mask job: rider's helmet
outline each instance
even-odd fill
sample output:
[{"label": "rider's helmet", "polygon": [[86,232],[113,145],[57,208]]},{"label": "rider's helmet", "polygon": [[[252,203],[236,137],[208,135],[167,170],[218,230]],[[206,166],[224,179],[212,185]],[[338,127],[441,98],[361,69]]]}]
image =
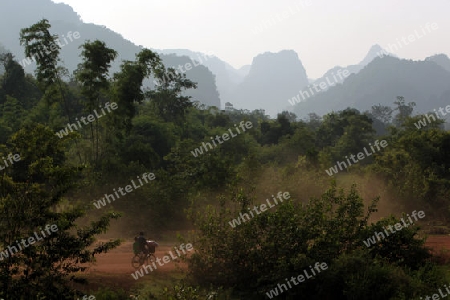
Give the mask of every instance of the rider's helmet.
[{"label": "rider's helmet", "polygon": [[140,232],[139,233],[140,236],[144,236],[144,232],[142,231]]}]

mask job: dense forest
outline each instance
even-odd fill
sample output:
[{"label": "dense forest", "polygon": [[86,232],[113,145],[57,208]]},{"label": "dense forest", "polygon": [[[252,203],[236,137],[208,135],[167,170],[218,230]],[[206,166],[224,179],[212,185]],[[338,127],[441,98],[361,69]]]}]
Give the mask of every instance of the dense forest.
[{"label": "dense forest", "polygon": [[[165,281],[161,290],[154,290],[144,285],[133,288],[135,299],[215,299],[297,299],[301,296],[316,299],[420,299],[444,291],[449,279],[446,254],[431,252],[425,245],[428,233],[448,233],[450,173],[450,134],[445,130],[441,118],[448,110],[441,108],[424,115],[414,114],[415,103],[399,95],[390,106],[374,105],[370,111],[359,111],[351,107],[321,116],[313,113],[301,121],[291,112],[282,112],[272,120],[261,110],[218,109],[197,103],[184,92],[197,88],[198,84],[164,65],[160,57],[153,51],[143,48],[133,61],[122,61],[119,72],[110,75],[110,66],[117,58],[117,52],[102,41],[86,41],[81,47],[78,68],[71,74],[64,68],[59,56],[60,48],[48,30],[52,27],[46,19],[21,30],[20,39],[26,57],[35,57],[37,67],[34,74],[27,74],[12,53],[1,54],[0,104],[0,299],[77,299],[92,293],[98,299],[129,299],[129,291],[106,286],[92,290],[83,274],[99,255],[107,254],[126,240],[131,240],[141,228],[149,228],[154,238],[163,238],[168,232],[179,231],[178,243],[193,244],[193,251],[183,256],[178,278]],[[144,82],[151,77],[160,82],[152,88],[145,87]],[[124,194],[120,188],[132,182],[135,189]],[[115,192],[113,200],[104,197]]]}]

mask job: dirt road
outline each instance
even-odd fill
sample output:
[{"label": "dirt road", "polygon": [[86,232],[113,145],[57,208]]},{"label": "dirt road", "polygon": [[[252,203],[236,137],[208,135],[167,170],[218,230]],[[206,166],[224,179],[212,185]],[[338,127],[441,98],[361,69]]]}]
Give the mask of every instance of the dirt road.
[{"label": "dirt road", "polygon": [[[132,251],[132,242],[127,242],[107,253],[96,256],[97,262],[89,268],[88,273],[93,274],[125,274],[129,275],[136,270],[131,265],[131,260],[134,255]],[[426,245],[437,251],[444,249],[450,250],[450,235],[430,235],[427,240]],[[160,246],[156,248],[155,256],[161,258],[171,250],[174,254],[175,252],[173,247],[179,245],[160,244]],[[161,266],[157,265],[157,272],[168,272],[176,269],[176,260],[170,262]],[[177,264],[184,268],[185,264]]]},{"label": "dirt road", "polygon": [[145,284],[153,286],[158,284],[161,280],[170,278],[180,267],[185,270],[187,265],[179,262],[179,259],[170,260],[167,264],[162,261],[163,258],[170,250],[175,257],[174,247],[180,244],[168,244],[160,243],[156,249],[155,256],[161,258],[160,265],[156,262],[157,269],[136,280],[130,275],[136,271],[131,264],[131,260],[134,255],[132,249],[132,242],[126,242],[107,253],[96,256],[96,263],[90,266],[88,270],[81,276],[87,278],[89,282],[88,286],[81,289],[95,292],[98,288],[107,287],[114,290],[121,289],[129,291],[138,286]]},{"label": "dirt road", "polygon": [[427,246],[432,248],[433,250],[438,252],[441,250],[449,250],[450,252],[450,235],[429,235],[427,239],[426,244]]},{"label": "dirt road", "polygon": [[[90,267],[86,275],[89,279],[89,289],[94,290],[100,287],[107,286],[112,289],[119,288],[130,290],[138,284],[157,284],[154,281],[155,278],[167,275],[172,272],[177,270],[177,265],[183,269],[187,269],[185,264],[177,264],[175,260],[161,266],[157,265],[157,270],[151,272],[137,281],[130,275],[136,271],[131,265],[131,260],[133,256],[132,247],[132,242],[127,242],[107,253],[96,256],[97,262]],[[450,235],[434,235],[428,237],[426,244],[428,246],[438,253],[443,249],[450,251]],[[166,244],[160,243],[160,246],[156,248],[155,256],[162,259],[171,249],[174,254],[173,247],[177,244]]]}]

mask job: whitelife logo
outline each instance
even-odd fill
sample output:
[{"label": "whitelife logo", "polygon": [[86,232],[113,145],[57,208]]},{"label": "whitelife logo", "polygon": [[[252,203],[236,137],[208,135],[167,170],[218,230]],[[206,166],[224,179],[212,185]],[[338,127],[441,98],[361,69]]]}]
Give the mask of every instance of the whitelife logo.
[{"label": "whitelife logo", "polygon": [[[2,166],[0,163],[0,171],[5,169],[7,167],[11,166],[16,162],[20,161],[20,159],[21,159],[19,154],[16,154],[12,155],[11,152],[5,160],[5,157],[2,157],[3,161],[4,164]],[[7,159],[10,163],[8,165]],[[14,163],[13,161],[14,159]]]},{"label": "whitelife logo", "polygon": [[[76,119],[78,126],[77,128],[76,124],[72,124],[68,123],[66,127],[55,134],[60,138],[64,138],[63,137],[68,135],[69,133],[69,128],[72,133],[74,129],[75,130],[79,130],[82,126],[79,121],[77,117]],[[80,118],[84,125],[87,125],[92,122],[102,117],[107,114],[106,113],[103,108],[101,110],[103,114],[99,115],[95,109],[94,112],[95,116],[92,114],[88,115],[87,118],[83,116],[83,117]],[[106,102],[104,108],[106,108],[109,114],[110,111],[111,113],[111,109],[114,110],[118,108],[117,103],[115,102],[111,102],[113,103]],[[85,122],[86,119],[88,120],[88,123]]]},{"label": "whitelife logo", "polygon": [[[63,33],[62,37],[64,40],[65,44],[62,44],[59,38],[57,39],[56,40],[56,45],[55,43],[51,43],[49,47],[40,47],[38,53],[37,53],[30,58],[30,57],[23,59],[20,63],[24,69],[33,62],[36,62],[37,59],[42,58],[48,55],[51,51],[55,51],[57,48],[57,44],[61,49],[65,46],[69,44],[64,34]],[[72,43],[74,39],[79,39],[81,34],[77,31],[75,31],[72,35],[72,31],[67,32],[67,37]],[[42,53],[46,53],[45,55]]]},{"label": "whitelife logo", "polygon": [[[436,116],[436,117],[432,114],[425,114],[425,118],[422,119],[415,123],[413,124],[415,125],[417,129],[422,129],[420,128],[425,127],[429,124],[438,120],[442,120],[439,116],[437,111],[434,108],[434,113]],[[449,112],[450,114],[450,105],[447,105],[445,108],[446,114],[443,107],[439,107],[438,111],[440,112],[442,116],[446,116]]]},{"label": "whitelife logo", "polygon": [[[124,189],[121,187],[119,187],[117,192],[114,188],[114,193],[118,200],[120,197],[118,191],[119,191],[122,196],[124,196],[128,193],[130,193],[134,190],[144,185],[139,175],[137,178],[138,180],[141,185],[136,185],[134,181],[135,180],[131,180],[132,185],[129,185],[125,186],[125,194],[123,191]],[[99,209],[103,206],[103,207],[106,206],[106,201],[111,204],[111,201],[115,201],[116,199],[113,194],[105,194],[105,196],[96,202],[93,203],[96,208]],[[155,177],[154,173],[145,173],[142,175],[142,179],[147,183],[150,181],[155,179]]]},{"label": "whitelife logo", "polygon": [[[286,279],[285,277],[286,282],[289,287],[289,289],[285,284],[281,284],[279,283],[276,288],[266,293],[270,300],[271,299],[276,296],[284,292],[283,288],[287,291],[292,287],[290,283],[291,282],[296,285],[300,284],[300,283],[305,281],[305,276],[307,280],[308,279],[312,278],[317,275],[316,274],[315,270],[319,273],[324,270],[328,269],[328,267],[326,263],[322,263],[316,262],[314,268],[310,265],[310,271],[313,275],[309,275],[307,270],[303,270],[304,276],[301,274],[297,276],[297,278],[292,276],[290,280]],[[297,283],[296,279],[299,281]],[[279,290],[280,292],[277,291]]]},{"label": "whitelife logo", "polygon": [[[245,224],[246,220],[245,221],[244,216],[246,217],[249,222],[254,216],[254,215],[250,208],[248,208],[249,211],[252,217],[249,216],[248,213],[243,213],[241,212],[239,217],[229,222],[230,226],[233,228],[241,224],[241,219]],[[283,202],[282,196],[285,200],[289,200],[290,196],[289,192],[278,192],[277,196],[281,203],[282,202]],[[253,209],[258,215],[267,210],[267,208],[266,204],[261,204],[259,207],[261,211],[258,211],[258,207],[254,205]],[[268,203],[269,208],[272,208],[279,204],[278,203],[277,199],[272,195],[272,197],[275,203],[275,205],[271,205],[270,199],[266,199],[267,205]]]},{"label": "whitelife logo", "polygon": [[[326,81],[322,81],[318,84],[314,83],[312,85],[316,92],[317,93],[324,91],[330,87],[335,85],[340,82],[344,81],[350,74],[350,73],[351,72],[346,69],[339,69],[336,73],[336,75],[340,78],[338,79],[337,79],[333,71],[332,75],[334,79],[334,82],[331,82],[328,77],[329,76],[325,77]],[[289,103],[294,106],[295,104],[299,103],[303,100],[305,100],[314,95],[314,91],[312,89],[310,84],[306,89],[308,89],[308,87],[311,94],[309,94],[307,90],[301,91],[298,92],[300,93],[288,100]],[[321,90],[318,90],[319,86]],[[302,99],[300,97],[301,95]]]},{"label": "whitelife logo", "polygon": [[[351,158],[354,164],[362,160],[366,157],[363,152],[359,152],[356,156],[358,159],[357,158],[355,162],[355,155],[351,154],[349,159],[346,155],[345,157],[347,161],[348,165],[343,161],[339,162],[339,160],[336,165],[328,170],[325,170],[328,175],[331,176],[338,173],[338,166],[342,172],[343,169],[342,166],[343,165],[345,169],[352,165],[350,161]],[[378,150],[379,151],[381,150],[380,145],[384,148],[388,145],[387,141],[383,139],[380,143],[377,139],[374,143],[374,145]],[[370,156],[376,152],[371,143],[369,143],[370,149],[371,147],[372,152],[370,154],[367,150],[365,146],[364,149],[363,149],[367,156]]]},{"label": "whitelife logo", "polygon": [[[371,237],[366,240],[368,241],[363,241],[364,244],[368,247],[369,247],[373,244],[374,245],[377,243],[376,239],[377,237],[379,242],[380,241],[385,238],[389,236],[389,234],[385,227],[384,229],[385,236],[382,231],[381,233],[377,232]],[[405,227],[409,227],[407,226],[414,224],[411,218],[408,213],[407,216],[410,223],[409,224],[405,223],[405,219],[401,218],[401,222],[402,222],[404,227],[401,226],[403,225],[399,222],[394,225],[395,229],[395,230],[392,229],[392,225],[387,226],[387,227],[391,232],[393,234],[397,231],[399,231]],[[419,211],[417,214],[414,210],[411,214],[415,221],[418,221],[417,216],[421,219],[425,217],[425,215],[424,211]]]},{"label": "whitelife logo", "polygon": [[[406,37],[402,36],[401,40],[402,40],[404,46],[406,46],[415,41],[427,35],[427,33],[431,33],[433,31],[431,30],[436,30],[439,28],[437,23],[428,23],[425,25],[426,31],[421,25],[420,28],[423,35],[420,35],[418,31],[414,29],[414,34],[410,34]],[[379,57],[388,56],[390,52],[394,52],[393,47],[395,47],[395,51],[397,51],[402,48],[403,48],[402,43],[398,40],[400,39],[396,38],[397,44],[390,44],[386,47],[388,50],[387,52],[384,48],[383,50],[378,52],[377,54]],[[409,43],[407,41],[408,39]]]},{"label": "whitelife logo", "polygon": [[[216,140],[219,144],[223,144],[225,140],[226,141],[230,139],[228,133],[223,133],[222,136],[216,135],[216,138],[210,137],[215,147],[217,147],[217,145],[214,140]],[[245,128],[251,129],[253,125],[252,122],[248,121],[245,123],[245,127],[244,126],[244,121],[241,121],[240,124],[241,129],[245,132]],[[203,150],[202,147],[200,147],[191,152],[194,157],[198,157],[199,155],[203,154]],[[239,129],[235,123],[234,125],[236,130],[238,134],[233,134],[233,133],[230,127],[228,130],[232,138],[237,136],[237,135],[241,133]],[[206,152],[209,150],[206,146],[208,146],[212,150],[213,148],[211,144],[207,142],[203,142],[202,145]],[[223,141],[220,138],[222,137]]]},{"label": "whitelife logo", "polygon": [[[153,264],[145,265],[139,270],[131,274],[132,277],[136,280],[144,276],[146,274],[148,274],[148,270],[152,271],[157,269],[155,262],[151,262]],[[181,257],[182,254],[179,252],[177,247],[173,247],[178,256],[174,256],[172,252],[173,251],[169,251],[170,257],[166,254],[162,259],[164,263],[161,264],[161,258],[156,258],[156,263],[157,261],[158,265],[162,267],[163,265],[168,263],[172,260],[176,260],[177,258]],[[183,253],[185,255],[187,254],[185,250],[189,251],[193,251],[193,247],[191,243],[187,243],[186,246],[182,243],[179,247],[180,249]],[[145,270],[145,274],[144,273]]]},{"label": "whitelife logo", "polygon": [[177,76],[179,74],[183,74],[187,72],[198,66],[203,65],[207,61],[209,57],[214,57],[213,53],[211,52],[208,54],[202,54],[204,61],[202,59],[198,53],[197,55],[197,59],[190,57],[192,64],[188,62],[184,66],[185,69],[183,69],[183,65],[178,65],[178,68],[179,72],[174,68],[170,71],[164,74],[162,78],[153,80],[153,83],[157,86],[161,86],[162,84],[166,84],[170,81],[174,80]]},{"label": "whitelife logo", "polygon": [[[11,257],[12,255],[17,253],[22,250],[23,250],[21,244],[22,244],[24,249],[28,247],[36,242],[43,240],[46,236],[43,229],[41,232],[42,237],[39,237],[38,233],[34,231],[34,238],[33,236],[26,238],[28,239],[22,239],[19,243],[16,239],[16,246],[8,246],[6,250],[4,248],[4,251],[0,251],[0,261],[1,261],[5,258]],[[49,236],[50,234],[58,231],[57,225],[54,224],[52,225],[47,224],[45,227],[45,230]],[[15,247],[18,246],[19,250]],[[26,243],[28,240],[28,244]]]},{"label": "whitelife logo", "polygon": [[[91,296],[85,295],[84,295],[81,300],[94,300],[97,298],[93,295],[89,295]],[[77,298],[77,300],[80,300],[80,298]]]},{"label": "whitelife logo", "polygon": [[[445,298],[443,297],[447,297],[450,293],[449,287],[445,284],[444,283],[445,290],[446,290],[448,294],[442,293],[442,291],[440,287],[438,290],[439,294],[433,294],[432,296],[428,296],[428,294],[424,299],[425,300],[439,300]],[[420,299],[422,299],[424,298],[420,297]]]},{"label": "whitelife logo", "polygon": [[280,13],[278,13],[274,15],[262,22],[257,26],[252,29],[253,34],[259,34],[263,32],[263,31],[272,27],[290,18],[291,16],[296,14],[300,12],[306,7],[311,6],[312,4],[311,0],[307,0],[303,1],[303,0],[295,4],[295,8],[292,8],[290,5],[287,9]]}]

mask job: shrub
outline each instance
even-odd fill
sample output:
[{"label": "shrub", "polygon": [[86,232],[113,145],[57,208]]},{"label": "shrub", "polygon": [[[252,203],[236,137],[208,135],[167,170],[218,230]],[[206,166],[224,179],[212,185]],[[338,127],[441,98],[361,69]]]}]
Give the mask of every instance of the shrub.
[{"label": "shrub", "polygon": [[280,295],[286,299],[296,299],[299,295],[313,299],[410,299],[423,293],[425,283],[429,288],[438,286],[447,277],[429,260],[430,256],[424,245],[424,241],[416,238],[418,227],[410,226],[368,249],[362,241],[387,224],[399,222],[392,217],[369,225],[368,220],[372,212],[375,212],[377,199],[373,200],[365,214],[363,200],[358,194],[354,185],[346,194],[333,183],[330,189],[319,198],[310,200],[308,204],[302,205],[289,200],[242,223],[233,228],[229,223],[241,213],[248,212],[247,208],[253,206],[252,196],[241,189],[232,190],[229,196],[238,206],[238,210],[231,210],[225,195],[219,198],[220,205],[217,209],[211,206],[191,214],[197,229],[193,238],[195,253],[187,259],[190,274],[197,283],[203,286],[213,285],[233,289],[234,294],[247,299],[262,299],[266,297],[265,293],[276,287],[278,283],[285,283],[285,278],[297,276],[317,262],[326,262],[329,268],[309,280],[294,286]]}]

